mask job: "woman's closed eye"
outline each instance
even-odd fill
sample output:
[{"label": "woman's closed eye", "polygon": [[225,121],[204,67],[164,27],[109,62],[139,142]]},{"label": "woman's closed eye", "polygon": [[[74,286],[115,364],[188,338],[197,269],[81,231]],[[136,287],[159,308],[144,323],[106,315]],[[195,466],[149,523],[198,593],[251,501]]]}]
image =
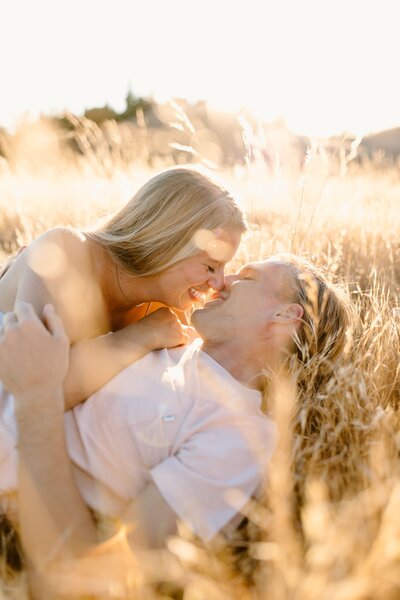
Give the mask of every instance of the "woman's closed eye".
[{"label": "woman's closed eye", "polygon": [[208,265],[205,265],[206,269],[209,273],[215,273],[215,271],[216,269]]}]

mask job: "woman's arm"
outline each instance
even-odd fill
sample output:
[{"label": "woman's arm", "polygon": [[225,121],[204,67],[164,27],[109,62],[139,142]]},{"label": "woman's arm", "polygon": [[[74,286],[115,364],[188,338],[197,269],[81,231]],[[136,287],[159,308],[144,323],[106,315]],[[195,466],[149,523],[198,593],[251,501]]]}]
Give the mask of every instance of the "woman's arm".
[{"label": "woman's arm", "polygon": [[194,329],[182,325],[176,315],[169,308],[161,308],[137,322],[127,326],[118,331],[92,339],[78,342],[71,346],[70,353],[70,366],[64,382],[65,408],[69,409],[83,401],[90,395],[104,385],[123,369],[153,350],[185,344],[194,337]]},{"label": "woman's arm", "polygon": [[[104,385],[128,365],[138,360],[153,350],[185,344],[193,337],[193,328],[182,325],[176,315],[169,308],[161,308],[137,322],[127,326],[120,330],[96,337],[75,341],[70,348],[70,360],[68,372],[64,382],[64,389],[66,409],[70,409],[84,400]],[[40,314],[45,303],[53,303],[62,318],[68,336],[77,338],[77,327],[70,315],[64,310],[58,311],[60,303],[54,299],[55,294],[51,294],[46,286],[33,272],[26,274],[17,297],[17,301],[31,301],[37,313]]]},{"label": "woman's arm", "polygon": [[[182,325],[175,314],[166,308],[160,309],[138,322],[127,326],[119,331],[105,335],[99,335],[110,328],[106,316],[107,312],[89,266],[87,251],[81,239],[74,232],[53,230],[45,234],[24,251],[5,275],[8,287],[16,287],[15,302],[30,302],[39,316],[47,303],[53,304],[62,321],[66,332],[71,342],[70,364],[64,386],[64,390],[67,409],[83,401],[127,366],[153,350],[188,343],[188,333],[193,330]],[[14,296],[9,304],[14,306]]]},{"label": "woman's arm", "polygon": [[0,279],[4,276],[6,272],[10,269],[17,257],[28,247],[24,245],[25,246],[21,246],[15,254],[8,257],[7,261],[0,266]]}]

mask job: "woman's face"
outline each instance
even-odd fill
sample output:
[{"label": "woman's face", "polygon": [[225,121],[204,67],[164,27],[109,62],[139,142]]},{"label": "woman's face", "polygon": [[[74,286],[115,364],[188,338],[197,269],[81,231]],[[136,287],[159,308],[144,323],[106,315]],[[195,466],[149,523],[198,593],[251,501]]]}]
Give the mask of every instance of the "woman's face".
[{"label": "woman's face", "polygon": [[234,230],[226,230],[218,229],[211,233],[209,237],[199,246],[204,248],[191,257],[182,260],[159,275],[157,279],[157,285],[159,293],[159,301],[178,310],[187,310],[192,307],[194,303],[201,301],[210,289],[221,290],[224,285],[224,269],[227,262],[232,259],[238,248],[241,237],[241,232]]}]

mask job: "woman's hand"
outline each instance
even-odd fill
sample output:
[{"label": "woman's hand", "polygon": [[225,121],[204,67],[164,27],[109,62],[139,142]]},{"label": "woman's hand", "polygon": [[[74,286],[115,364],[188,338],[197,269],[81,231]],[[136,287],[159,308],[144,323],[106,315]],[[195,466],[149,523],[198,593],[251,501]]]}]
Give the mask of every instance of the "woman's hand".
[{"label": "woman's hand", "polygon": [[195,330],[182,324],[174,313],[168,308],[163,307],[151,313],[145,317],[114,332],[95,338],[81,341],[72,345],[70,355],[70,368],[64,383],[65,408],[70,409],[84,400],[108,382],[124,368],[145,356],[153,350],[177,346],[189,343],[196,335]]},{"label": "woman's hand", "polygon": [[149,341],[149,351],[153,350],[178,346],[187,344],[197,337],[195,329],[189,326],[183,325],[179,319],[173,311],[167,307],[163,307],[151,313],[136,323],[139,327],[143,328],[143,333],[148,335]]}]

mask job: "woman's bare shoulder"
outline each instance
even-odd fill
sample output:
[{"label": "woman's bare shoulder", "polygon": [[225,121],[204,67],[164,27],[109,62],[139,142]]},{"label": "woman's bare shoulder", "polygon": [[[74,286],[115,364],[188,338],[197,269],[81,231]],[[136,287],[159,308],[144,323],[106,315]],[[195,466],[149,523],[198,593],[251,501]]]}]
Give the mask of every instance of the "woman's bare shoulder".
[{"label": "woman's bare shoulder", "polygon": [[48,231],[37,238],[19,254],[0,282],[0,310],[4,311],[12,310],[16,301],[30,302],[40,315],[44,305],[50,302],[54,305],[63,321],[66,330],[72,342],[92,336],[94,330],[103,333],[108,331],[107,312],[102,296],[101,289],[94,266],[90,244],[79,230],[59,227]]},{"label": "woman's bare shoulder", "polygon": [[[53,303],[62,319],[71,342],[91,336],[93,331],[98,331],[102,333],[108,331],[107,326],[103,324],[106,317],[106,311],[103,305],[101,290],[95,269],[90,243],[82,233],[78,230],[60,227],[47,231],[38,238],[29,246],[26,259],[29,269],[40,281],[37,287],[44,292],[40,295],[40,304],[47,302]],[[30,284],[29,288],[30,294],[32,289]]]},{"label": "woman's bare shoulder", "polygon": [[85,236],[80,230],[66,227],[58,227],[47,231],[34,240],[29,246],[30,254],[37,255],[45,260],[46,256],[54,258],[54,253],[60,257],[64,257],[67,264],[76,263],[81,270],[90,260],[90,248]]},{"label": "woman's bare shoulder", "polygon": [[60,227],[62,226],[48,230],[35,239],[33,243],[36,244],[41,244],[47,242],[51,242],[63,247],[74,247],[78,248],[83,246],[86,242],[86,239],[83,233],[77,229],[69,227]]}]

